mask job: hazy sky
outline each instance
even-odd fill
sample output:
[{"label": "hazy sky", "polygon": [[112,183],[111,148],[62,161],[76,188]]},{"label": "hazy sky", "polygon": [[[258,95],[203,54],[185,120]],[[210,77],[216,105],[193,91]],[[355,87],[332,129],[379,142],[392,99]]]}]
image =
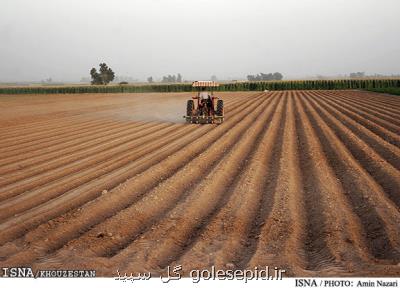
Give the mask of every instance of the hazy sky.
[{"label": "hazy sky", "polygon": [[55,80],[79,81],[82,76],[88,77],[90,68],[104,61],[119,75],[129,76],[143,80],[151,75],[155,78],[180,72],[186,79],[209,79],[214,73],[219,78],[243,78],[249,74],[278,71],[289,77],[304,77],[318,74],[335,75],[358,71],[370,73],[400,74],[400,0],[113,0],[0,0],[0,81],[20,81],[39,80],[51,77]]}]

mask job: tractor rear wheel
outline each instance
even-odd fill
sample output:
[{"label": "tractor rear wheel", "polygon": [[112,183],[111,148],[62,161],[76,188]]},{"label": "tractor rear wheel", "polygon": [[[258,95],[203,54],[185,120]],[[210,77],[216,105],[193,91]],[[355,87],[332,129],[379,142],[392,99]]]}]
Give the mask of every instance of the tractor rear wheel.
[{"label": "tractor rear wheel", "polygon": [[[188,99],[187,104],[186,116],[191,117],[193,116],[194,106],[194,102],[193,100],[189,100]],[[188,118],[185,120],[189,123],[191,123],[192,122],[191,118]]]},{"label": "tractor rear wheel", "polygon": [[223,116],[224,110],[223,100],[218,100],[217,103],[216,115],[219,116]]},{"label": "tractor rear wheel", "polygon": [[[223,100],[218,100],[217,103],[216,116],[220,116],[223,117],[224,115],[224,109]],[[219,121],[219,123],[222,123],[223,122],[223,118],[220,118]]]}]

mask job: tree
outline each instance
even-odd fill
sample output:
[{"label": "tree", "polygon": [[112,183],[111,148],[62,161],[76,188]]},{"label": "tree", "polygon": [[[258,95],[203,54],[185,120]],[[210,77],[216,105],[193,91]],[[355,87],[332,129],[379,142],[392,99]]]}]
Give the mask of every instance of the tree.
[{"label": "tree", "polygon": [[151,76],[147,78],[147,80],[149,83],[153,83],[153,77]]},{"label": "tree", "polygon": [[365,76],[365,72],[357,72],[353,73],[350,73],[350,78],[364,78]]},{"label": "tree", "polygon": [[211,81],[217,81],[217,76],[216,75],[212,75],[211,77]]},{"label": "tree", "polygon": [[95,68],[90,69],[90,74],[92,79],[91,84],[96,85],[106,85],[110,82],[114,80],[115,76],[115,74],[112,69],[108,67],[106,63],[101,63],[99,64],[100,68],[98,73]]},{"label": "tree", "polygon": [[283,79],[283,75],[281,73],[277,72],[273,73],[275,74],[270,73],[266,74],[265,73],[261,73],[256,75],[248,75],[247,77],[248,81],[266,81],[277,80],[281,80]]},{"label": "tree", "polygon": [[283,75],[281,73],[277,72],[276,71],[273,75],[274,80],[282,80],[283,79]]},{"label": "tree", "polygon": [[247,75],[248,82],[249,81],[256,81],[255,76],[253,75]]},{"label": "tree", "polygon": [[100,76],[100,75],[95,68],[93,68],[90,70],[90,74],[92,79],[91,84],[94,85],[98,85],[102,84],[102,82]]},{"label": "tree", "polygon": [[161,81],[163,83],[175,83],[180,82],[178,83],[182,82],[182,78],[181,74],[178,73],[177,77],[176,75],[172,75],[164,76],[163,77]]}]

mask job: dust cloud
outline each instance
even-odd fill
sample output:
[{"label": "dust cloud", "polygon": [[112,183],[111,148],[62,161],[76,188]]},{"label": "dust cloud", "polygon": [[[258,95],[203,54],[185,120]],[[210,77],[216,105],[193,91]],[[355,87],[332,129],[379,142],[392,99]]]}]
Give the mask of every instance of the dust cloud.
[{"label": "dust cloud", "polygon": [[148,100],[129,106],[129,105],[115,115],[119,118],[127,120],[142,121],[171,122],[172,123],[184,123],[184,118],[186,107],[186,98],[190,99],[189,95],[188,97],[182,97],[171,99],[172,98],[164,99],[161,98],[157,99]]}]

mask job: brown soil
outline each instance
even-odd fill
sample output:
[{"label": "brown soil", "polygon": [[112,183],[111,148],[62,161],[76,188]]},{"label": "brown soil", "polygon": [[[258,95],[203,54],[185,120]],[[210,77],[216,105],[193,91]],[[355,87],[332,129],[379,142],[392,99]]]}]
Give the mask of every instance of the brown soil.
[{"label": "brown soil", "polygon": [[116,271],[164,273],[167,266],[181,264],[185,273],[193,269],[207,269],[214,265],[218,269],[248,269],[267,266],[284,268],[289,276],[400,276],[400,97],[360,91],[283,91],[263,93],[248,92],[218,93],[225,102],[226,121],[220,125],[185,124],[182,117],[189,93],[161,94],[1,95],[0,98],[0,244],[0,266],[31,266],[36,269],[95,269],[100,276],[116,276]]}]

